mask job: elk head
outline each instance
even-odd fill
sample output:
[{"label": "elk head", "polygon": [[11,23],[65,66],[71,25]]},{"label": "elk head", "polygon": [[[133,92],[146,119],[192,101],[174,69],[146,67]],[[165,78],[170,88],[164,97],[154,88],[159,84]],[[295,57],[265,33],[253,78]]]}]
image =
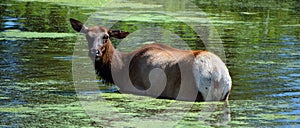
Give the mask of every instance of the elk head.
[{"label": "elk head", "polygon": [[86,35],[86,38],[88,42],[89,57],[92,59],[95,59],[95,57],[102,57],[106,50],[108,50],[106,46],[109,45],[113,46],[112,45],[111,42],[109,38],[112,37],[119,38],[117,39],[122,39],[129,35],[129,32],[124,32],[120,30],[111,30],[106,28],[102,26],[96,26],[89,28],[86,26],[81,22],[72,18],[70,18],[70,22],[72,26],[73,29],[78,32],[83,33]]}]

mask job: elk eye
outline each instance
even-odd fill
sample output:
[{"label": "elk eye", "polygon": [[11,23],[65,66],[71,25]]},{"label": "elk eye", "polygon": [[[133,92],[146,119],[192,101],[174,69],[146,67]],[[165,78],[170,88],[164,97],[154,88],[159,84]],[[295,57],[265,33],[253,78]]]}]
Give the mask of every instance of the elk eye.
[{"label": "elk eye", "polygon": [[109,36],[105,34],[103,37],[103,39],[108,39],[109,37]]}]

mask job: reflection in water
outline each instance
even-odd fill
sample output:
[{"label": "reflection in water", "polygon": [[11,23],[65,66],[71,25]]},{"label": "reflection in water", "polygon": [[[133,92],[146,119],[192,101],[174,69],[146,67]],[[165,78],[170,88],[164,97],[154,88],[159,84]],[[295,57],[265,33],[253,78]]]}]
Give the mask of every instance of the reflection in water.
[{"label": "reflection in water", "polygon": [[[229,104],[217,103],[205,104],[196,102],[187,115],[176,126],[210,126],[214,127],[223,126],[236,127],[240,126],[245,127],[300,127],[300,86],[300,65],[299,12],[299,2],[295,0],[285,2],[273,1],[234,1],[204,2],[200,0],[195,0],[194,3],[205,12],[217,29],[224,43],[226,54],[226,59],[234,84],[231,94]],[[79,103],[74,91],[71,61],[83,57],[72,57],[73,47],[76,38],[65,37],[55,38],[12,38],[4,37],[0,32],[0,126],[17,127],[42,127],[46,125],[59,127],[68,126],[80,127],[87,126],[99,126],[96,122],[100,122],[101,126],[109,126],[108,122],[114,120],[117,126],[121,124],[130,126],[138,120],[152,112],[160,112],[164,110],[164,105],[174,101],[162,100],[134,102],[138,97],[105,92],[106,103],[116,108],[118,112],[124,113],[122,117],[117,117],[107,108],[100,109],[108,116],[99,116],[96,121],[91,120]],[[55,3],[47,3],[4,0],[0,2],[0,28],[1,32],[13,29],[34,32],[73,32],[68,24],[68,18],[73,17],[85,21],[93,10],[74,5],[63,5]],[[112,14],[101,13],[98,20],[107,23],[113,23],[120,18],[120,15],[130,15],[130,11],[154,11],[156,15],[161,10],[166,9],[178,15],[177,11],[187,8],[185,3],[181,1],[162,1],[132,0],[121,4],[115,3],[115,7],[110,7],[120,12]],[[204,49],[202,45],[197,47],[196,42],[202,42],[188,26],[177,23],[159,23],[160,19],[149,16],[144,19],[133,19],[117,23],[112,27],[132,32],[141,28],[160,26],[178,35],[194,49]],[[206,22],[196,18],[195,14],[203,16],[190,7],[191,12],[181,16],[191,22]],[[159,120],[161,124],[168,124],[168,117],[178,114],[183,111],[175,107],[173,113],[168,113]],[[102,82],[92,80],[87,82],[98,82],[100,89],[109,92],[116,89],[111,86],[103,86]],[[88,60],[86,65],[92,65]],[[98,106],[104,103],[94,103]],[[93,94],[84,94],[88,96]],[[203,107],[208,109],[199,109]]]},{"label": "reflection in water", "polygon": [[228,124],[230,123],[231,119],[231,112],[229,106],[230,106],[228,101],[223,104],[217,104],[211,103],[205,104],[205,107],[208,109],[202,109],[197,113],[199,113],[198,118],[197,120],[206,122],[207,125],[212,126],[229,126]]}]

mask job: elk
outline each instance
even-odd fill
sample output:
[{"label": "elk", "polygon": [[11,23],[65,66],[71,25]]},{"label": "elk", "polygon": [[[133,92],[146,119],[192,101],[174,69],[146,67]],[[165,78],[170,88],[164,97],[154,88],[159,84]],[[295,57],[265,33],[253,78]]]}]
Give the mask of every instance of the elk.
[{"label": "elk", "polygon": [[210,52],[201,50],[183,50],[177,49],[158,43],[148,44],[134,51],[127,53],[123,53],[116,50],[110,39],[111,38],[123,39],[131,33],[118,30],[113,30],[100,26],[88,27],[81,22],[77,20],[70,18],[70,23],[75,31],[85,34],[88,43],[89,57],[93,61],[96,74],[102,78],[107,83],[115,84],[119,89],[118,91],[122,93],[127,93],[158,98],[172,99],[188,101],[217,101],[228,100],[229,95],[232,85],[231,78],[228,69],[221,59],[216,55]]}]

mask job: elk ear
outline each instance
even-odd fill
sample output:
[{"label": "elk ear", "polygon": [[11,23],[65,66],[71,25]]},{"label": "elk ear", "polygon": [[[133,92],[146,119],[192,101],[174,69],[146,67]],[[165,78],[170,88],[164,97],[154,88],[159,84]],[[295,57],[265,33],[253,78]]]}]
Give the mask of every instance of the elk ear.
[{"label": "elk ear", "polygon": [[70,18],[70,22],[71,24],[73,29],[78,32],[85,33],[87,32],[88,28],[89,27],[87,27],[81,22],[72,18]]},{"label": "elk ear", "polygon": [[109,30],[109,33],[108,33],[110,37],[114,37],[119,39],[123,39],[123,38],[127,37],[127,35],[131,34],[129,32],[125,32],[120,30]]}]

